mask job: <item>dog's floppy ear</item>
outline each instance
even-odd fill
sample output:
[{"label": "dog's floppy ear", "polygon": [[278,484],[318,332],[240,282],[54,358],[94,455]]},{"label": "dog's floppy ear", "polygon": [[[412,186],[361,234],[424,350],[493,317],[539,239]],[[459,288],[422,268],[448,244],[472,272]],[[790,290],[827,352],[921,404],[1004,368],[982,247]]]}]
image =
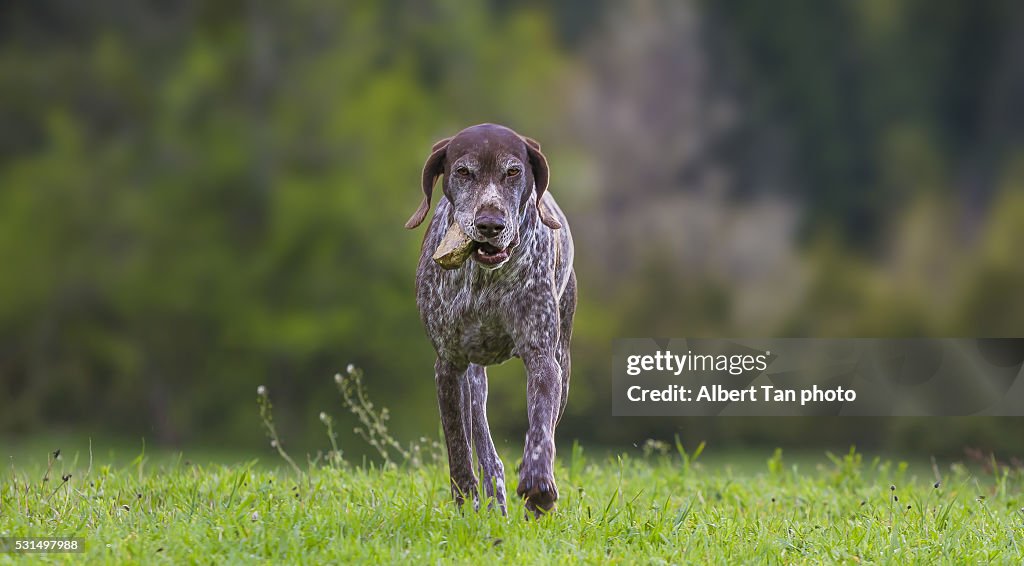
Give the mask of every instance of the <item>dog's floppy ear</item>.
[{"label": "dog's floppy ear", "polygon": [[541,147],[538,142],[530,138],[523,136],[522,138],[526,146],[535,184],[537,203],[537,211],[542,223],[552,229],[560,229],[562,224],[555,218],[547,207],[542,204],[542,198],[544,193],[547,189],[549,181],[549,169],[547,160],[541,151]]},{"label": "dog's floppy ear", "polygon": [[452,138],[445,138],[435,143],[432,148],[432,152],[425,163],[422,173],[422,189],[424,196],[419,207],[405,224],[406,229],[413,229],[422,223],[429,211],[432,195],[433,187],[438,177],[443,174],[444,162],[448,145]]}]

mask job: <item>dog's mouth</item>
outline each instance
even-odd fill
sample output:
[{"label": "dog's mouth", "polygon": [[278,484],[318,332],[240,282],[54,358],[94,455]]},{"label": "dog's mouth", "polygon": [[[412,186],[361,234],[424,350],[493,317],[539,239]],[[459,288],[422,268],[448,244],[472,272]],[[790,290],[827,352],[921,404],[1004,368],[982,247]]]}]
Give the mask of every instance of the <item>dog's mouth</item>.
[{"label": "dog's mouth", "polygon": [[477,242],[474,246],[474,250],[472,256],[474,260],[481,264],[489,266],[496,266],[508,260],[509,256],[509,247],[503,248],[499,248],[489,243],[483,242]]}]

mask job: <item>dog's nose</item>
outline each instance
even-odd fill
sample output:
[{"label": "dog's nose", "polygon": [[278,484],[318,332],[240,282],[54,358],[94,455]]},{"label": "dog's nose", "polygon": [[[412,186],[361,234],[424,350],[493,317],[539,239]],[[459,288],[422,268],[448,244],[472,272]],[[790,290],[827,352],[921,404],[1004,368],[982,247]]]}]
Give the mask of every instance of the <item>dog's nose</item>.
[{"label": "dog's nose", "polygon": [[504,230],[505,226],[503,219],[496,215],[484,213],[477,216],[475,220],[475,226],[478,232],[485,238],[492,238],[497,236]]}]

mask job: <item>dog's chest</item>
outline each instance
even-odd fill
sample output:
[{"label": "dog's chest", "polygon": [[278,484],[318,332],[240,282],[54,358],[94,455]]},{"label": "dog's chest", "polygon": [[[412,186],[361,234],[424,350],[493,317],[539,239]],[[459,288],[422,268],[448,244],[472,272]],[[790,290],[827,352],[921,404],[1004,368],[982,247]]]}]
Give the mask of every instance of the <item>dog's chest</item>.
[{"label": "dog's chest", "polygon": [[514,306],[516,296],[519,291],[509,273],[486,272],[473,265],[471,268],[443,273],[438,279],[436,288],[422,304],[424,320],[439,352],[449,354],[455,357],[465,357],[471,362],[483,365],[499,364],[513,356],[514,342],[508,330],[509,315]]}]

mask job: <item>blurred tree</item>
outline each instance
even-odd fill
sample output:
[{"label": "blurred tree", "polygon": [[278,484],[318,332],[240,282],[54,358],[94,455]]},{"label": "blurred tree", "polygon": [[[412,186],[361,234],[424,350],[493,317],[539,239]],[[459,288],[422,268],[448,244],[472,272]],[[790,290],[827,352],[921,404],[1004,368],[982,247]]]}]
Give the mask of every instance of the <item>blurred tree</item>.
[{"label": "blurred tree", "polygon": [[845,244],[876,250],[884,244],[885,225],[895,220],[907,200],[906,187],[882,182],[882,162],[887,160],[885,140],[900,129],[915,129],[933,141],[954,182],[931,190],[954,190],[969,228],[976,230],[995,192],[997,178],[993,175],[1008,156],[1005,150],[1024,141],[1024,125],[1016,101],[1024,95],[1024,43],[1024,7],[1013,1],[995,0],[967,3],[952,0],[903,2],[855,1],[828,3],[802,1],[780,6],[739,0],[731,2],[705,4],[715,19],[734,31],[749,69],[749,77],[763,98],[762,115],[783,114],[797,148],[802,173],[793,188],[808,206],[804,232],[809,238],[834,225]]}]

